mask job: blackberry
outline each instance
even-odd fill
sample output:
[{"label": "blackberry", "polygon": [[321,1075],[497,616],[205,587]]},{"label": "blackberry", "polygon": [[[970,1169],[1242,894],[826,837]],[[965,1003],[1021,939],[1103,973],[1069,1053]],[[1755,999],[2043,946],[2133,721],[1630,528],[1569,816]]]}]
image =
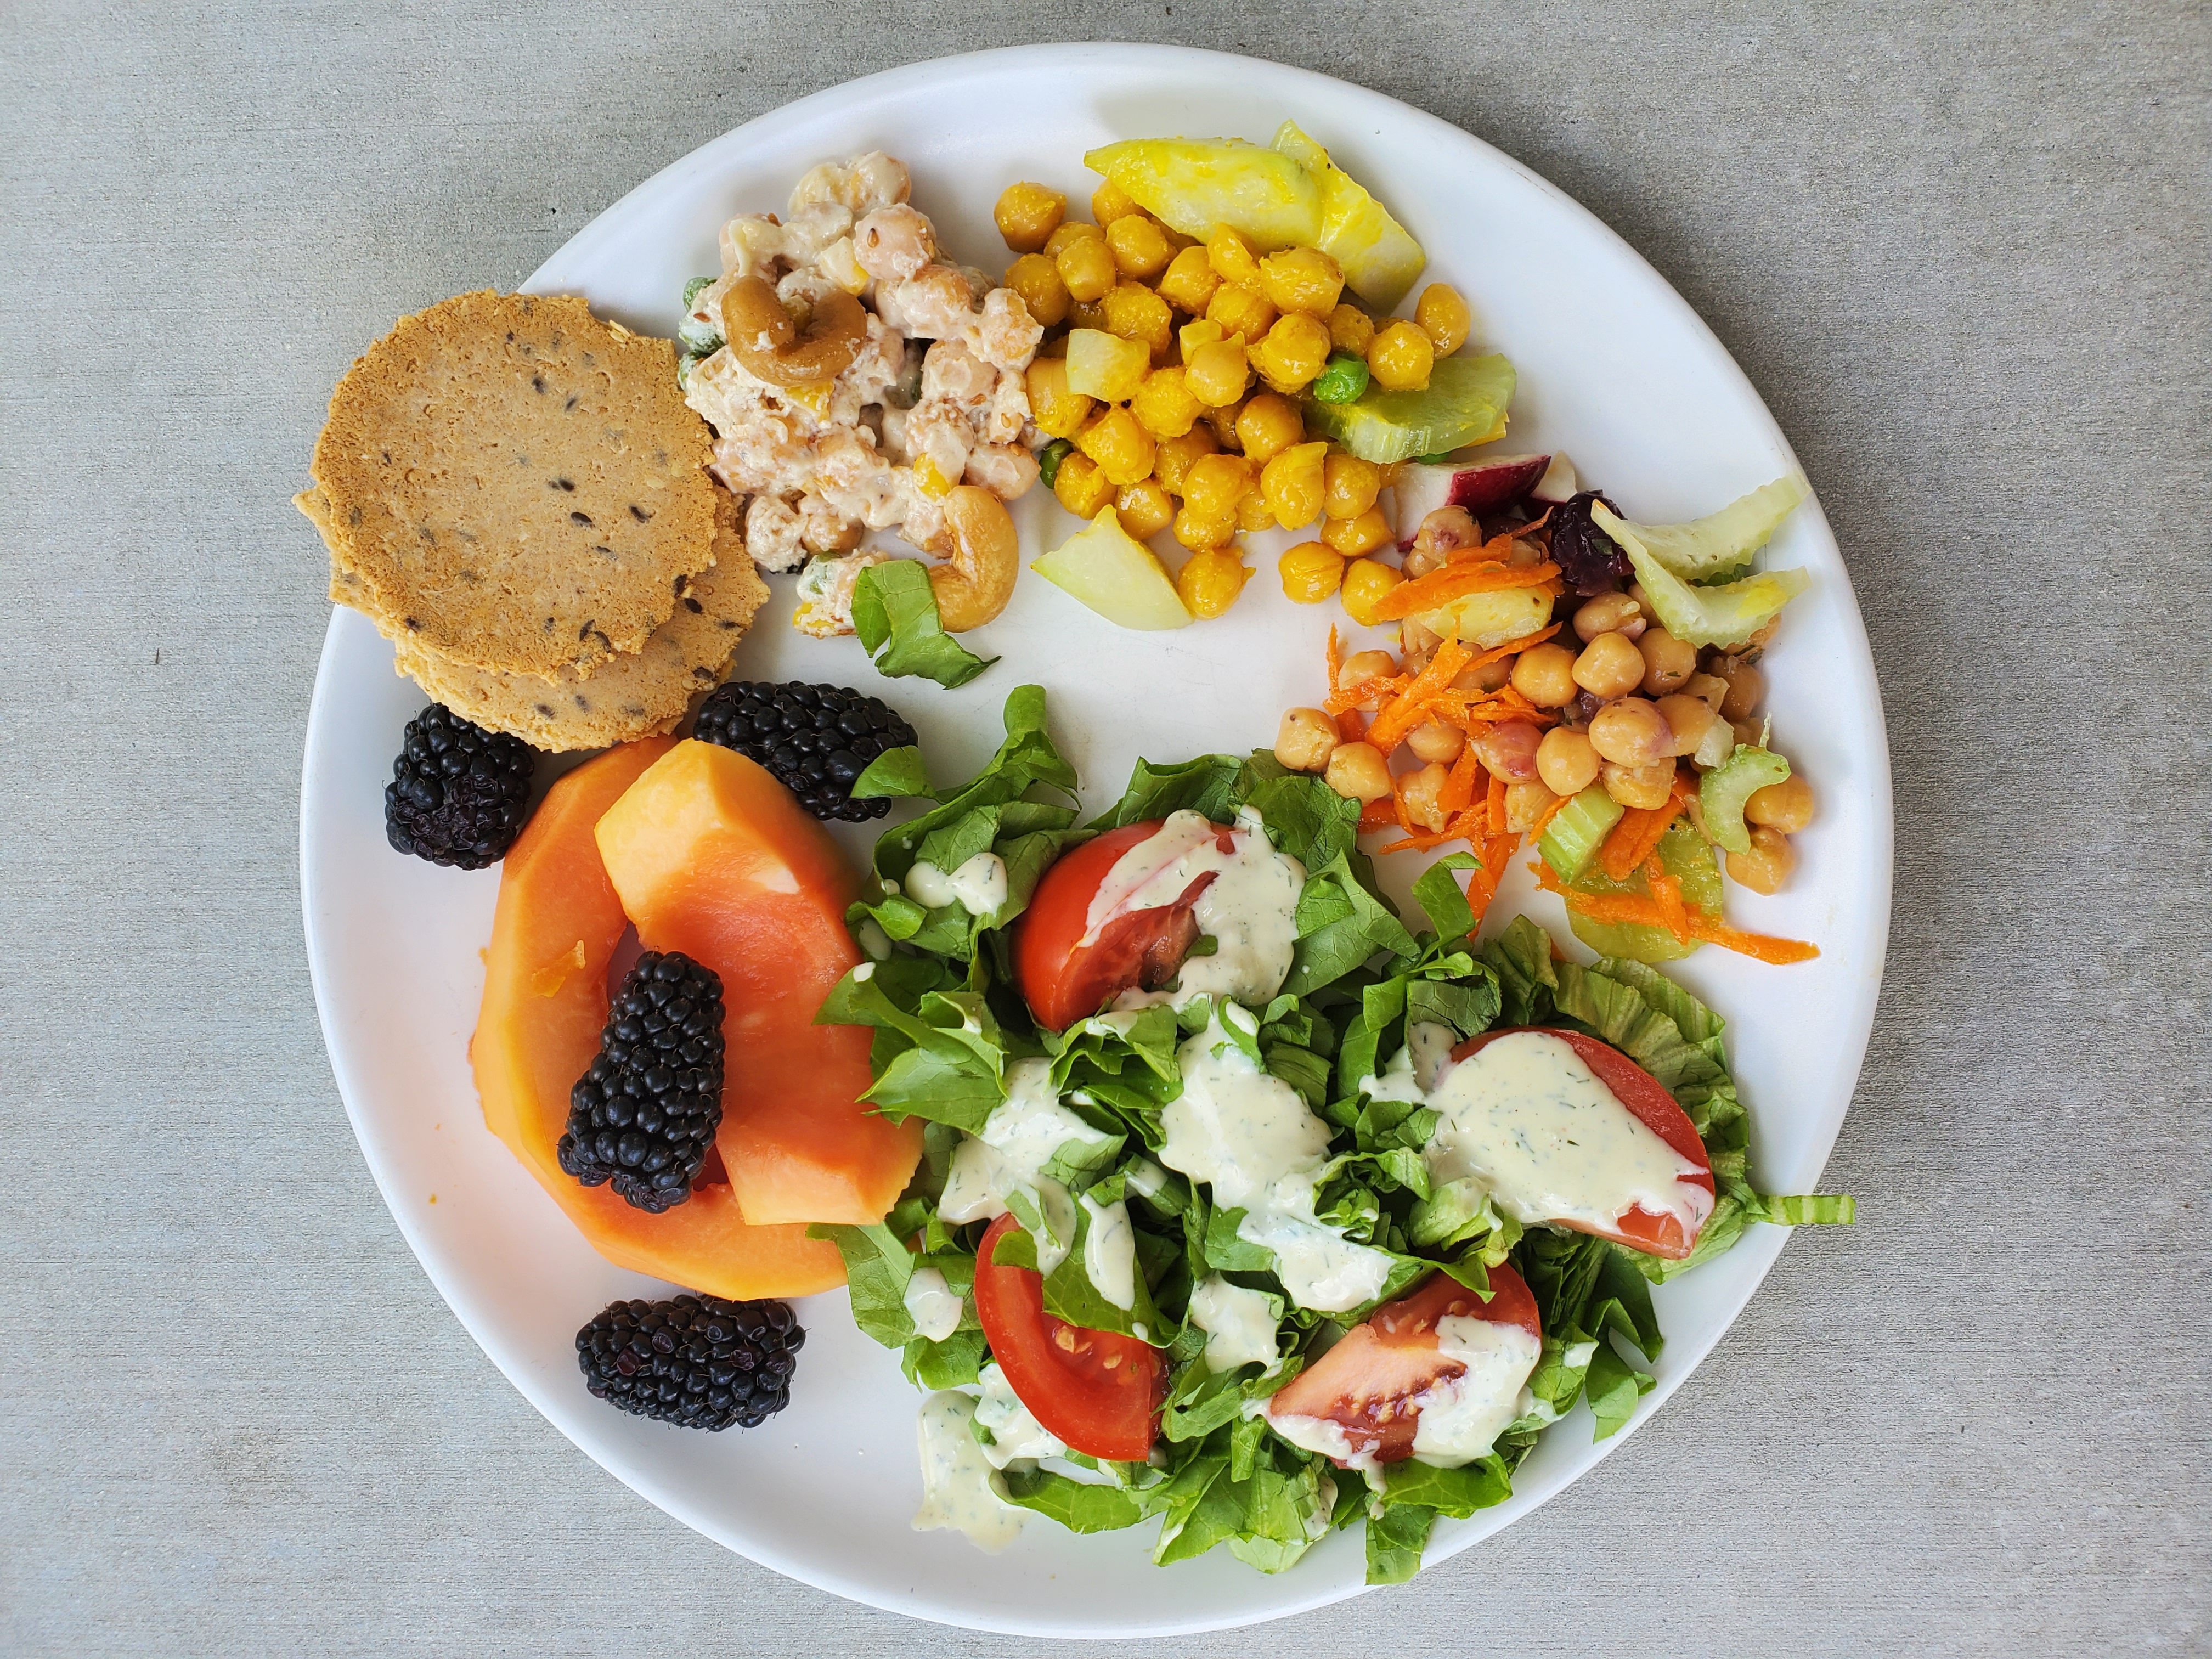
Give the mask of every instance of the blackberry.
[{"label": "blackberry", "polygon": [[888,750],[916,743],[915,732],[896,712],[880,701],[839,686],[787,683],[731,683],[718,689],[703,702],[695,722],[696,737],[742,753],[771,772],[817,818],[861,822],[883,816],[892,804],[889,797],[854,800],[850,787],[870,763]]},{"label": "blackberry", "polygon": [[567,1130],[556,1146],[562,1170],[587,1187],[611,1182],[615,1193],[636,1208],[657,1214],[686,1200],[722,1117],[724,1005],[719,975],[682,954],[646,952],[627,975],[610,1012],[599,1054],[573,1089]]},{"label": "blackberry", "polygon": [[518,738],[486,730],[434,703],[409,723],[386,795],[387,838],[396,851],[467,870],[484,867],[501,860],[526,823],[536,754]]},{"label": "blackberry", "polygon": [[659,1302],[616,1301],[577,1333],[578,1363],[592,1394],[629,1413],[684,1426],[718,1431],[732,1425],[753,1428],[788,1404],[789,1382],[805,1334],[786,1303],[768,1300],[734,1302],[714,1297],[685,1295]]}]

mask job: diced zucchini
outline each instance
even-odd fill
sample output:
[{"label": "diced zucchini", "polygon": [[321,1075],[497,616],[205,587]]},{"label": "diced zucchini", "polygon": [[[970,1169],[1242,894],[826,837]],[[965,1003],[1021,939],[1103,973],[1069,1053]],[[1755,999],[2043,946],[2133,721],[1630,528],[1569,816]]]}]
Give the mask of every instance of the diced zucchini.
[{"label": "diced zucchini", "polygon": [[1444,453],[1503,437],[1516,379],[1511,363],[1501,355],[1477,358],[1448,357],[1435,363],[1428,386],[1419,391],[1395,392],[1373,387],[1352,403],[1334,404],[1310,398],[1304,404],[1308,433],[1335,440],[1357,458],[1383,465],[1419,456]]}]

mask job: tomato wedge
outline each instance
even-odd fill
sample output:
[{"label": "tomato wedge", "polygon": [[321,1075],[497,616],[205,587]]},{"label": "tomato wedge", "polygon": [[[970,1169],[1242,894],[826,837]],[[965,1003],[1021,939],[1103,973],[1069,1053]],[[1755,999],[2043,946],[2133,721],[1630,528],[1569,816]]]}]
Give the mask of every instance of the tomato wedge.
[{"label": "tomato wedge", "polygon": [[1487,1302],[1445,1273],[1438,1272],[1407,1296],[1382,1307],[1269,1400],[1269,1414],[1327,1419],[1343,1428],[1355,1454],[1364,1453],[1381,1464],[1404,1461],[1413,1455],[1420,1409],[1415,1402],[1433,1386],[1464,1373],[1465,1364],[1443,1354],[1438,1346],[1437,1324],[1444,1317],[1472,1317],[1520,1326],[1541,1342],[1539,1310],[1527,1284],[1510,1266],[1502,1264],[1488,1272],[1492,1295]]},{"label": "tomato wedge", "polygon": [[999,1238],[1021,1224],[1009,1213],[992,1222],[979,1247],[974,1291],[978,1315],[992,1352],[1017,1395],[1043,1427],[1074,1449],[1101,1459],[1139,1462],[1148,1457],[1155,1437],[1158,1408],[1164,1390],[1165,1368],[1158,1351],[1132,1336],[1068,1325],[1044,1311],[1041,1274],[1032,1270],[993,1264],[993,1255]]},{"label": "tomato wedge", "polygon": [[[1589,1068],[1637,1119],[1686,1161],[1697,1165],[1697,1173],[1681,1176],[1683,1183],[1698,1187],[1711,1197],[1717,1191],[1705,1148],[1689,1119],[1670,1093],[1639,1065],[1614,1048],[1584,1034],[1555,1028],[1528,1027],[1492,1030],[1465,1041],[1450,1051],[1453,1062],[1467,1059],[1500,1037],[1531,1030],[1566,1041]],[[1685,1232],[1680,1219],[1674,1215],[1655,1216],[1638,1205],[1621,1215],[1612,1230],[1565,1219],[1555,1224],[1601,1236],[1647,1253],[1674,1260],[1686,1259],[1695,1245],[1697,1231]]]},{"label": "tomato wedge", "polygon": [[[1086,945],[1091,903],[1121,856],[1158,833],[1164,821],[1148,819],[1104,834],[1060,858],[1045,873],[1014,929],[1013,949],[1019,988],[1036,1019],[1050,1030],[1060,1030],[1096,1013],[1121,993],[1132,988],[1158,989],[1174,977],[1200,931],[1191,909],[1213,878],[1212,872],[1196,878],[1172,903],[1115,916]],[[1217,825],[1218,843],[1225,853],[1234,847],[1230,829]]]}]

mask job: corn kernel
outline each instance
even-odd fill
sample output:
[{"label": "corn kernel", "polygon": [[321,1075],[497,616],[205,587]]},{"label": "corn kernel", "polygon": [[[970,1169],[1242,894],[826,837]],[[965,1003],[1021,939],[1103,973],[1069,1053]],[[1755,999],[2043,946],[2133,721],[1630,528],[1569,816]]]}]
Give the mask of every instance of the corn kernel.
[{"label": "corn kernel", "polygon": [[1170,366],[1152,370],[1132,399],[1130,409],[1145,428],[1158,438],[1179,438],[1188,433],[1198,419],[1202,407],[1185,386],[1185,371],[1180,366]]},{"label": "corn kernel", "polygon": [[1091,520],[1115,498],[1115,487],[1090,457],[1079,453],[1066,455],[1061,459],[1053,485],[1053,493],[1062,507],[1079,518]]},{"label": "corn kernel", "polygon": [[1021,296],[1032,319],[1048,329],[1066,320],[1072,299],[1054,261],[1039,253],[1030,252],[1018,258],[1007,268],[1004,283]]},{"label": "corn kernel", "polygon": [[1283,315],[1250,352],[1255,368],[1273,386],[1292,392],[1309,384],[1327,366],[1331,343],[1326,326],[1310,315],[1294,313]]},{"label": "corn kernel", "polygon": [[1354,621],[1364,626],[1372,626],[1378,621],[1374,611],[1385,597],[1405,580],[1399,570],[1369,558],[1358,558],[1346,565],[1341,586],[1343,607]]},{"label": "corn kernel", "polygon": [[1339,263],[1326,252],[1312,247],[1297,247],[1273,254],[1259,261],[1261,290],[1281,312],[1303,313],[1318,319],[1328,318],[1338,302],[1345,281]]},{"label": "corn kernel", "polygon": [[1322,540],[1349,558],[1356,558],[1394,544],[1395,538],[1391,525],[1379,508],[1371,507],[1356,518],[1326,520],[1321,535]]},{"label": "corn kernel", "polygon": [[1148,282],[1158,276],[1167,266],[1174,253],[1161,227],[1149,217],[1137,213],[1119,217],[1106,226],[1106,240],[1121,276],[1132,281]]},{"label": "corn kernel", "polygon": [[1115,486],[1131,485],[1152,475],[1155,455],[1155,440],[1127,409],[1117,406],[1105,409],[1079,430],[1073,440],[1079,450],[1096,462],[1105,477]]},{"label": "corn kernel", "polygon": [[1242,398],[1249,376],[1247,353],[1241,337],[1233,337],[1204,344],[1185,356],[1186,382],[1192,394],[1202,404],[1216,408],[1236,403]]},{"label": "corn kernel", "polygon": [[994,221],[1008,246],[1018,253],[1033,253],[1042,248],[1065,216],[1066,196],[1034,182],[1018,182],[1006,188],[994,207]]},{"label": "corn kernel", "polygon": [[1206,620],[1222,616],[1233,605],[1252,573],[1233,550],[1199,551],[1186,561],[1176,578],[1176,587],[1187,609],[1195,617]]},{"label": "corn kernel", "polygon": [[1167,302],[1151,290],[1133,283],[1122,283],[1108,293],[1101,302],[1105,316],[1107,331],[1127,340],[1143,342],[1154,361],[1165,357],[1173,338],[1173,314]]},{"label": "corn kernel", "polygon": [[1374,380],[1385,389],[1401,391],[1423,390],[1428,384],[1436,353],[1430,337],[1413,323],[1397,320],[1379,330],[1370,343],[1365,356]]},{"label": "corn kernel", "polygon": [[1058,271],[1071,296],[1077,301],[1093,301],[1100,300],[1115,286],[1117,273],[1113,256],[1103,236],[1077,238],[1062,247],[1054,258]]},{"label": "corn kernel", "polygon": [[1371,318],[1357,306],[1345,301],[1334,307],[1327,319],[1334,351],[1364,357],[1375,332],[1375,325]]},{"label": "corn kernel", "polygon": [[1125,532],[1139,540],[1147,540],[1167,528],[1175,518],[1176,506],[1164,488],[1155,479],[1147,479],[1120,489],[1114,501]]},{"label": "corn kernel", "polygon": [[1061,359],[1034,359],[1024,374],[1033,422],[1050,438],[1071,438],[1091,413],[1092,398],[1073,390],[1068,384],[1066,362]]},{"label": "corn kernel", "polygon": [[1205,248],[1193,246],[1175,254],[1158,282],[1158,291],[1180,310],[1194,316],[1202,316],[1221,281],[1212,270]]},{"label": "corn kernel", "polygon": [[940,500],[951,492],[954,482],[946,477],[931,456],[925,454],[915,462],[914,471],[916,485],[924,495],[934,500]]},{"label": "corn kernel", "polygon": [[1182,494],[1189,468],[1199,458],[1218,453],[1219,445],[1209,427],[1195,424],[1187,434],[1162,439],[1156,446],[1155,477],[1170,493]]},{"label": "corn kernel", "polygon": [[1281,395],[1263,392],[1249,398],[1240,411],[1236,423],[1243,454],[1255,465],[1265,465],[1283,450],[1300,441],[1304,436],[1303,421],[1297,405]]},{"label": "corn kernel", "polygon": [[1227,334],[1241,334],[1248,341],[1255,341],[1264,337],[1273,324],[1278,314],[1274,306],[1256,290],[1226,282],[1216,292],[1207,308],[1207,319],[1219,324]]},{"label": "corn kernel", "polygon": [[1261,489],[1276,520],[1292,530],[1310,525],[1320,514],[1324,489],[1324,459],[1328,446],[1323,441],[1293,445],[1280,451],[1265,464],[1261,475]]},{"label": "corn kernel", "polygon": [[1340,451],[1328,455],[1324,468],[1325,487],[1323,510],[1330,519],[1353,520],[1373,507],[1382,486],[1382,476],[1379,466]]},{"label": "corn kernel", "polygon": [[1215,516],[1194,512],[1187,505],[1177,512],[1173,525],[1174,536],[1182,544],[1195,552],[1224,547],[1234,538],[1236,527],[1233,514]]},{"label": "corn kernel", "polygon": [[1109,179],[1103,182],[1092,194],[1091,205],[1094,217],[1100,226],[1104,227],[1119,218],[1143,212],[1140,204]]},{"label": "corn kernel", "polygon": [[1256,488],[1249,488],[1238,500],[1236,511],[1237,526],[1241,532],[1255,533],[1277,527],[1274,516],[1262,491]]},{"label": "corn kernel", "polygon": [[1041,251],[1046,257],[1056,258],[1061,250],[1073,241],[1088,238],[1103,238],[1103,234],[1100,227],[1087,222],[1073,221],[1063,222],[1050,234]]},{"label": "corn kernel", "polygon": [[1216,275],[1226,283],[1240,283],[1256,288],[1260,280],[1259,264],[1247,240],[1237,231],[1224,227],[1218,230],[1206,245],[1209,263]]},{"label": "corn kernel", "polygon": [[1447,356],[1458,350],[1466,342],[1471,331],[1472,319],[1469,307],[1455,289],[1448,284],[1437,283],[1427,286],[1419,297],[1415,308],[1415,322],[1430,337],[1436,357]]},{"label": "corn kernel", "polygon": [[1285,595],[1296,604],[1316,604],[1337,592],[1343,580],[1347,563],[1340,554],[1322,544],[1310,541],[1285,550],[1278,561],[1279,574]]}]

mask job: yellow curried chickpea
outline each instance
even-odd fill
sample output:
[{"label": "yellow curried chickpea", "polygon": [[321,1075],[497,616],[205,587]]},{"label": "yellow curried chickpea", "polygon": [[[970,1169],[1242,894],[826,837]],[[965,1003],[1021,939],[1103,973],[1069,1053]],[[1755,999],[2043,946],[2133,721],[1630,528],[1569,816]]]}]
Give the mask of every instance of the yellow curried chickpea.
[{"label": "yellow curried chickpea", "polygon": [[1324,513],[1332,519],[1356,519],[1374,507],[1383,483],[1380,467],[1339,450],[1328,455],[1324,469]]},{"label": "yellow curried chickpea", "polygon": [[1601,698],[1620,697],[1638,689],[1644,675],[1644,662],[1635,645],[1618,632],[1601,635],[1587,645],[1573,664],[1572,677],[1577,685]]},{"label": "yellow curried chickpea", "polygon": [[1380,329],[1370,343],[1365,356],[1374,380],[1386,390],[1411,391],[1425,389],[1429,383],[1436,354],[1430,337],[1413,324],[1398,319]]},{"label": "yellow curried chickpea", "polygon": [[1449,764],[1458,758],[1466,744],[1466,734],[1460,727],[1432,717],[1408,734],[1405,741],[1416,757],[1425,763]]},{"label": "yellow curried chickpea", "polygon": [[1431,834],[1442,832],[1450,817],[1443,805],[1442,796],[1449,777],[1449,769],[1440,763],[1429,763],[1398,780],[1397,793],[1409,820]]},{"label": "yellow curried chickpea", "polygon": [[1794,871],[1796,856],[1784,834],[1771,827],[1760,824],[1750,830],[1751,850],[1747,854],[1727,853],[1724,864],[1729,877],[1752,891],[1770,896],[1783,888]]},{"label": "yellow curried chickpea", "polygon": [[1554,795],[1565,796],[1579,793],[1596,780],[1601,761],[1585,733],[1556,726],[1545,733],[1537,750],[1538,777]]},{"label": "yellow curried chickpea", "polygon": [[1314,247],[1296,247],[1267,256],[1259,261],[1260,289],[1281,312],[1302,313],[1316,319],[1327,319],[1337,305],[1345,282],[1341,268],[1332,256]]},{"label": "yellow curried chickpea", "polygon": [[1158,292],[1178,309],[1194,317],[1202,316],[1222,280],[1212,268],[1204,246],[1191,246],[1175,253],[1157,285]]},{"label": "yellow curried chickpea", "polygon": [[1156,364],[1166,359],[1174,338],[1172,311],[1165,301],[1146,288],[1125,282],[1110,289],[1101,303],[1105,318],[1106,331],[1122,338],[1140,341],[1147,346]]},{"label": "yellow curried chickpea", "polygon": [[1067,321],[1070,329],[1089,329],[1108,332],[1104,307],[1099,302],[1072,300]]},{"label": "yellow curried chickpea", "polygon": [[1110,180],[1103,181],[1095,191],[1091,200],[1094,218],[1100,226],[1106,227],[1116,219],[1144,212],[1142,207],[1135,199]]},{"label": "yellow curried chickpea", "polygon": [[1182,367],[1171,366],[1152,370],[1139,387],[1129,407],[1140,423],[1157,438],[1179,438],[1191,431],[1203,408],[1188,389]]},{"label": "yellow curried chickpea", "polygon": [[1263,465],[1284,450],[1301,441],[1304,435],[1303,420],[1296,404],[1286,398],[1273,393],[1262,393],[1249,398],[1238,413],[1237,427],[1244,455],[1256,465]]},{"label": "yellow curried chickpea", "polygon": [[1222,281],[1257,289],[1261,279],[1258,262],[1249,244],[1240,234],[1224,226],[1205,245],[1212,270]]},{"label": "yellow curried chickpea", "polygon": [[1637,639],[1649,624],[1638,602],[1623,592],[1601,594],[1583,603],[1574,613],[1571,624],[1577,635],[1586,644],[1606,633],[1620,632],[1631,640]]},{"label": "yellow curried chickpea", "polygon": [[1750,823],[1764,826],[1785,835],[1797,833],[1808,827],[1814,817],[1815,799],[1808,781],[1794,773],[1790,778],[1754,791],[1745,804],[1744,817]]},{"label": "yellow curried chickpea", "polygon": [[1335,593],[1341,583],[1346,562],[1334,550],[1311,541],[1286,550],[1279,558],[1278,569],[1284,592],[1294,604],[1316,604]]},{"label": "yellow curried chickpea", "polygon": [[1334,350],[1364,358],[1376,331],[1373,319],[1358,307],[1347,302],[1340,302],[1333,308],[1327,319]]},{"label": "yellow curried chickpea", "polygon": [[1039,358],[1032,361],[1024,375],[1033,422],[1050,438],[1072,438],[1090,416],[1093,401],[1088,395],[1072,391],[1068,386],[1066,366],[1063,358]]},{"label": "yellow curried chickpea", "polygon": [[1671,795],[1674,775],[1674,763],[1670,759],[1639,768],[1608,762],[1601,765],[1599,778],[1603,789],[1617,804],[1627,807],[1650,811],[1664,805]]},{"label": "yellow curried chickpea", "polygon": [[1024,181],[1009,185],[996,201],[994,216],[996,226],[1009,248],[1019,253],[1033,253],[1042,248],[1064,220],[1066,198],[1061,193],[1040,184]]},{"label": "yellow curried chickpea", "polygon": [[1468,306],[1456,290],[1448,284],[1432,283],[1424,289],[1415,307],[1415,322],[1431,340],[1436,357],[1450,356],[1465,343],[1471,331],[1472,319]]},{"label": "yellow curried chickpea", "polygon": [[1126,407],[1110,406],[1086,424],[1073,440],[1077,448],[1095,461],[1109,480],[1116,486],[1133,484],[1152,475],[1155,456],[1155,440]]},{"label": "yellow curried chickpea", "polygon": [[1288,529],[1304,528],[1319,517],[1323,492],[1324,460],[1328,447],[1324,440],[1295,444],[1279,452],[1265,463],[1260,478],[1261,490],[1277,521]]},{"label": "yellow curried chickpea", "polygon": [[1072,300],[1053,260],[1042,254],[1031,252],[1017,258],[1006,270],[1004,284],[1020,295],[1033,320],[1049,329],[1066,319]]},{"label": "yellow curried chickpea", "polygon": [[1372,507],[1358,517],[1350,519],[1333,518],[1325,520],[1320,535],[1322,540],[1348,558],[1358,557],[1395,544],[1395,532],[1381,509]]},{"label": "yellow curried chickpea", "polygon": [[1185,357],[1186,384],[1200,403],[1217,409],[1237,403],[1243,396],[1249,374],[1245,346],[1237,339],[1226,339],[1199,345]]},{"label": "yellow curried chickpea", "polygon": [[1510,678],[1513,688],[1539,708],[1559,708],[1574,702],[1579,690],[1572,672],[1576,659],[1565,647],[1547,642],[1525,649],[1514,659]]},{"label": "yellow curried chickpea", "polygon": [[1087,303],[1099,301],[1115,284],[1118,275],[1113,256],[1102,235],[1073,238],[1061,247],[1054,257],[1055,268],[1073,300]]},{"label": "yellow curried chickpea", "polygon": [[1340,795],[1359,800],[1363,805],[1390,797],[1393,793],[1391,774],[1381,751],[1362,740],[1340,744],[1328,757],[1324,772],[1325,781]]},{"label": "yellow curried chickpea", "polygon": [[1504,798],[1507,831],[1510,833],[1528,833],[1540,821],[1559,797],[1541,781],[1531,781],[1511,784],[1506,789]]},{"label": "yellow curried chickpea", "polygon": [[1694,754],[1717,717],[1711,707],[1698,697],[1679,692],[1660,697],[1655,705],[1673,734],[1672,753],[1679,757]]},{"label": "yellow curried chickpea", "polygon": [[1175,253],[1162,227],[1147,216],[1133,213],[1115,219],[1105,226],[1107,243],[1121,274],[1133,281],[1151,282],[1164,270]]},{"label": "yellow curried chickpea", "polygon": [[1235,538],[1236,525],[1234,515],[1210,515],[1194,512],[1186,505],[1176,513],[1172,527],[1176,540],[1194,553],[1209,551],[1226,547]]},{"label": "yellow curried chickpea", "polygon": [[1243,407],[1241,401],[1207,409],[1203,417],[1213,431],[1220,449],[1226,453],[1242,453],[1242,441],[1236,430],[1236,422]]},{"label": "yellow curried chickpea", "polygon": [[1717,714],[1728,692],[1728,683],[1716,675],[1702,672],[1692,675],[1680,689],[1683,694],[1694,696],[1705,702]]},{"label": "yellow curried chickpea", "polygon": [[1383,599],[1404,580],[1401,571],[1369,557],[1352,561],[1346,568],[1341,591],[1344,608],[1355,622],[1370,627],[1381,620],[1374,611]]},{"label": "yellow curried chickpea", "polygon": [[1202,456],[1192,463],[1184,476],[1182,495],[1188,509],[1206,517],[1229,517],[1252,483],[1252,469],[1243,457],[1225,454]]},{"label": "yellow curried chickpea", "polygon": [[1255,290],[1226,282],[1216,292],[1206,310],[1206,319],[1218,325],[1226,334],[1241,334],[1248,343],[1263,339],[1276,321],[1278,313],[1273,305]]},{"label": "yellow curried chickpea", "polygon": [[1720,706],[1719,712],[1724,718],[1739,722],[1746,720],[1756,712],[1765,694],[1765,679],[1760,670],[1750,664],[1738,664],[1722,676],[1727,680],[1729,690]]},{"label": "yellow curried chickpea", "polygon": [[1172,494],[1182,494],[1189,467],[1200,458],[1216,453],[1219,447],[1210,428],[1195,424],[1186,434],[1164,439],[1156,445],[1154,477]]},{"label": "yellow curried chickpea", "polygon": [[1641,685],[1645,693],[1655,696],[1678,690],[1696,672],[1697,649],[1662,628],[1653,628],[1644,632],[1635,641],[1645,666]]},{"label": "yellow curried chickpea", "polygon": [[1273,386],[1294,391],[1311,382],[1327,365],[1331,345],[1325,325],[1309,315],[1293,313],[1282,315],[1252,350],[1253,365]]},{"label": "yellow curried chickpea", "polygon": [[1173,500],[1156,479],[1148,478],[1120,489],[1114,502],[1125,532],[1139,540],[1148,540],[1167,528],[1172,521],[1176,509]]},{"label": "yellow curried chickpea", "polygon": [[1671,759],[1674,750],[1674,733],[1656,705],[1638,696],[1622,696],[1599,709],[1590,720],[1587,737],[1601,759],[1629,767],[1641,767]]},{"label": "yellow curried chickpea", "polygon": [[1116,488],[1090,457],[1079,453],[1064,456],[1054,480],[1053,493],[1062,507],[1078,517],[1089,520],[1114,499]]},{"label": "yellow curried chickpea", "polygon": [[1249,489],[1238,500],[1235,515],[1238,530],[1247,532],[1256,532],[1277,528],[1277,523],[1261,489],[1255,486]]},{"label": "yellow curried chickpea", "polygon": [[1097,225],[1081,221],[1063,222],[1049,236],[1041,250],[1045,256],[1055,259],[1061,250],[1073,241],[1088,238],[1103,239],[1103,230]]},{"label": "yellow curried chickpea", "polygon": [[1282,714],[1273,752],[1278,762],[1292,771],[1322,773],[1339,741],[1334,720],[1323,710],[1310,708],[1292,708]]},{"label": "yellow curried chickpea", "polygon": [[1197,551],[1185,562],[1176,580],[1176,591],[1191,613],[1200,619],[1212,619],[1224,614],[1234,604],[1252,572],[1231,550]]}]

